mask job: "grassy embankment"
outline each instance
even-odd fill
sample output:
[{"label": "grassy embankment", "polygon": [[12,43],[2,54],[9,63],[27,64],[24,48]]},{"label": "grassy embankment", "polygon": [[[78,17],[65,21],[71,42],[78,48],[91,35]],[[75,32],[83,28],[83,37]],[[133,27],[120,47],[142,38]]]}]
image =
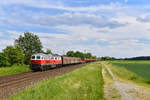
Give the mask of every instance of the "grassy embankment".
[{"label": "grassy embankment", "polygon": [[19,74],[25,72],[30,72],[31,71],[29,67],[30,66],[24,65],[14,65],[11,67],[0,67],[0,76],[6,76],[10,75]]},{"label": "grassy embankment", "polygon": [[27,89],[24,91],[16,95],[11,97],[9,100],[103,100],[103,82],[101,70],[101,66],[99,62],[97,62],[95,63],[89,64],[84,67],[81,68],[69,73],[53,78],[43,81],[36,85],[35,87]]},{"label": "grassy embankment", "polygon": [[112,71],[118,76],[123,79],[127,80],[131,82],[133,82],[137,84],[147,86],[145,87],[150,87],[150,72],[149,74],[150,68],[150,62],[148,61],[112,61],[108,63],[112,64],[110,65],[109,65]]}]

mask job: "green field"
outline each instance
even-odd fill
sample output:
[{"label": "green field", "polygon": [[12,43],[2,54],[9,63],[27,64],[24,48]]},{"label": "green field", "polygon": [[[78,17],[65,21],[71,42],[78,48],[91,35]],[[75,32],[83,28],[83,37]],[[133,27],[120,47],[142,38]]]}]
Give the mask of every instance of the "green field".
[{"label": "green field", "polygon": [[18,74],[26,72],[31,72],[30,68],[28,67],[30,66],[24,65],[14,65],[10,67],[0,67],[0,76],[6,76],[11,75]]},{"label": "green field", "polygon": [[150,61],[110,61],[112,62],[108,62],[114,66],[110,68],[113,70],[111,71],[113,71],[119,76],[122,78],[134,81],[139,83],[143,83],[150,84]]},{"label": "green field", "polygon": [[9,100],[103,100],[103,82],[100,63],[96,62],[98,63],[94,63],[86,65],[83,67],[74,71],[64,75],[49,79],[41,82],[34,87],[32,88],[30,88],[16,95],[11,97]]},{"label": "green field", "polygon": [[114,61],[110,63],[113,63],[111,64],[118,66],[126,68],[126,69],[131,71],[146,79],[149,79],[150,81],[150,61]]}]

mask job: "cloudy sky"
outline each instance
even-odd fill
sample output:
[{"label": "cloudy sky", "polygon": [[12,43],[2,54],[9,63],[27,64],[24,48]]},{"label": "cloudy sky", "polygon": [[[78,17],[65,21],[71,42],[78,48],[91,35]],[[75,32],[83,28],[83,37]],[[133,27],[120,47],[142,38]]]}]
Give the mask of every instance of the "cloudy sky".
[{"label": "cloudy sky", "polygon": [[32,32],[39,36],[45,49],[49,48],[55,53],[63,54],[63,52],[67,52],[69,50],[78,50],[84,52],[90,52],[98,56],[108,56],[121,57],[144,56],[150,56],[150,0],[1,0],[0,3],[0,51],[8,45],[13,45],[15,40],[26,31]]}]

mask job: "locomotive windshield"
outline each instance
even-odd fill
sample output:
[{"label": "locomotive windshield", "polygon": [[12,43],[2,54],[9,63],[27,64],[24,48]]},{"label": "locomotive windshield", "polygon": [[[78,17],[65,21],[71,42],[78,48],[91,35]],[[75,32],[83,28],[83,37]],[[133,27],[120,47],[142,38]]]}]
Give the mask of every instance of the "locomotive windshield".
[{"label": "locomotive windshield", "polygon": [[32,59],[35,59],[35,56],[32,56]]},{"label": "locomotive windshield", "polygon": [[39,56],[32,56],[31,59],[34,60],[38,60],[43,59],[43,57]]},{"label": "locomotive windshield", "polygon": [[37,56],[37,60],[41,59],[40,58],[40,56]]}]

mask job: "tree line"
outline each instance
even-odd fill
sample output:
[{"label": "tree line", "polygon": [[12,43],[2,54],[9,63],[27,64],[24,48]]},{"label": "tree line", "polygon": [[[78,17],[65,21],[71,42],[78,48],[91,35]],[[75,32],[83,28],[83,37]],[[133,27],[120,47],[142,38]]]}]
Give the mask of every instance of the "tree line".
[{"label": "tree line", "polygon": [[93,56],[91,53],[87,52],[89,53],[84,53],[79,51],[73,52],[75,51],[68,51],[65,56],[72,57],[78,57],[82,59],[84,58],[95,59],[96,59],[96,56]]},{"label": "tree line", "polygon": [[119,60],[150,60],[150,56],[138,56],[140,57],[136,57],[124,58],[116,59]]},{"label": "tree line", "polygon": [[114,57],[104,56],[106,57],[100,57],[99,59],[103,61],[112,60],[116,60],[116,58]]},{"label": "tree line", "polygon": [[122,58],[118,58],[106,56],[105,57],[101,57],[98,59],[105,60],[103,61],[108,60],[150,60],[150,56],[142,56],[136,57]]}]

